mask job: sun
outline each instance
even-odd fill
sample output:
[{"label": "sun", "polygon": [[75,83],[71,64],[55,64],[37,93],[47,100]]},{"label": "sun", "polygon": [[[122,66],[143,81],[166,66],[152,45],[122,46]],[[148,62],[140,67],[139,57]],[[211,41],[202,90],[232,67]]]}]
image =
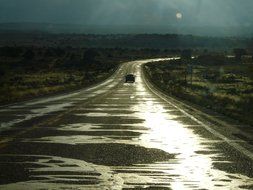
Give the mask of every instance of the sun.
[{"label": "sun", "polygon": [[176,18],[180,20],[180,18],[181,20],[183,16],[182,13],[178,12],[177,14],[176,12]]}]

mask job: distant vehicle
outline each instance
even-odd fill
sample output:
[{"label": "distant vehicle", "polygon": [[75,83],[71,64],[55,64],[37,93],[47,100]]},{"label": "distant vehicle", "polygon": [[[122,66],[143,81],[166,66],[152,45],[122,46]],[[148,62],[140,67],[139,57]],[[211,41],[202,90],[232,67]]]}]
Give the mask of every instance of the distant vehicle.
[{"label": "distant vehicle", "polygon": [[135,75],[131,74],[127,74],[126,76],[125,74],[125,83],[134,83],[135,81]]}]

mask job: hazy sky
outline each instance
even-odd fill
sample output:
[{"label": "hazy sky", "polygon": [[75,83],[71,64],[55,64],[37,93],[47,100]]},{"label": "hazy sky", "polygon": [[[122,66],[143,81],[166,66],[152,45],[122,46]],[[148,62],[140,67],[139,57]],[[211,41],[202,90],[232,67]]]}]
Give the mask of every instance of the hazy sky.
[{"label": "hazy sky", "polygon": [[[245,26],[253,24],[253,0],[0,0],[0,22],[34,22],[57,23],[66,23],[90,25],[159,25],[182,24],[202,26],[202,25],[225,26],[241,25]],[[180,12],[183,15],[178,14],[178,19],[175,15]]]}]

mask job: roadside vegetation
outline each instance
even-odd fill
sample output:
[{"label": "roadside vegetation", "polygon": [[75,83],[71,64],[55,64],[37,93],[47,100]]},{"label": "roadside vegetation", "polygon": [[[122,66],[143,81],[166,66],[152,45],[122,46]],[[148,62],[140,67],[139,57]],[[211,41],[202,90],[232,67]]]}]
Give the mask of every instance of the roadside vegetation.
[{"label": "roadside vegetation", "polygon": [[[178,60],[168,61],[164,61],[157,63],[150,63],[145,66],[145,70],[151,82],[155,84],[159,88],[166,93],[170,95],[213,110],[227,116],[247,123],[253,126],[253,63],[252,56],[238,56],[238,54],[234,57],[228,57],[223,54],[211,53],[205,53],[202,55],[198,56],[194,59],[187,59],[187,53],[182,54],[182,58]],[[233,52],[237,53],[238,49]]]},{"label": "roadside vegetation", "polygon": [[111,76],[121,62],[144,58],[148,58],[158,56],[165,56],[166,52],[158,50],[144,49],[136,50],[116,48],[110,48],[106,49],[102,48],[90,48],[68,47],[50,47],[18,46],[4,46],[0,48],[0,104],[5,104],[18,101],[32,98],[44,95],[52,94],[86,87],[99,82]]}]

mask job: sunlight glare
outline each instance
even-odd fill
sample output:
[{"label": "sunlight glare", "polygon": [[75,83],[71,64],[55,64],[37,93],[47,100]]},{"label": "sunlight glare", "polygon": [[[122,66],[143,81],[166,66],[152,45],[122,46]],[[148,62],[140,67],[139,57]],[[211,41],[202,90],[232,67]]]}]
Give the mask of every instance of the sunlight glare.
[{"label": "sunlight glare", "polygon": [[176,12],[176,18],[179,20],[181,20],[183,17],[182,13],[178,12],[177,14]]}]

